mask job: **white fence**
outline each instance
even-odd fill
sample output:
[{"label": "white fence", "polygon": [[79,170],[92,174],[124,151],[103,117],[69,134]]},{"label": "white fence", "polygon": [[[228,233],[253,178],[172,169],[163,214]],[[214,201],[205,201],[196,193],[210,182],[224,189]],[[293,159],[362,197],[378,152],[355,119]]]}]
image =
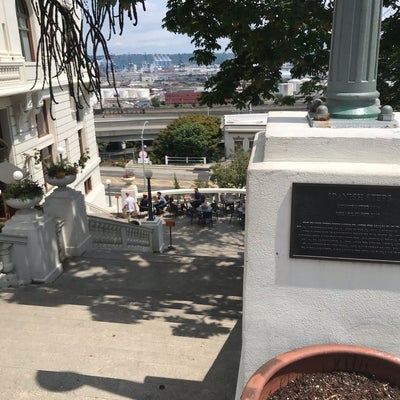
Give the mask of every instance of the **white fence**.
[{"label": "white fence", "polygon": [[174,157],[165,155],[165,165],[168,165],[172,163],[175,164],[200,164],[198,163],[206,164],[206,157]]}]

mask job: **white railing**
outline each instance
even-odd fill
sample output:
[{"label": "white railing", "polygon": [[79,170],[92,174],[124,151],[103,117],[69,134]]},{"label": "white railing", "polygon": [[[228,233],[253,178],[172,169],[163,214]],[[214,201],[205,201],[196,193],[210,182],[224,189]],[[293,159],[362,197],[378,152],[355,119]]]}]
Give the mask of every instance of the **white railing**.
[{"label": "white railing", "polygon": [[165,165],[168,165],[172,163],[177,164],[200,164],[198,163],[206,164],[206,157],[174,157],[165,155]]},{"label": "white railing", "polygon": [[21,70],[20,72],[21,65],[17,64],[9,63],[10,64],[5,63],[1,63],[0,66],[0,81],[8,81],[21,80]]},{"label": "white railing", "polygon": [[151,229],[137,225],[132,225],[125,222],[121,222],[93,216],[88,216],[89,226],[89,231],[92,238],[93,248],[106,249],[110,249],[133,250],[143,252],[153,252],[153,247],[152,233]]},{"label": "white railing", "polygon": [[[226,198],[238,196],[242,196],[246,194],[246,188],[199,188],[199,190],[202,194],[209,195],[218,195],[219,198],[221,195],[225,195]],[[174,195],[185,196],[183,195],[193,196],[193,188],[189,189],[164,189],[160,190],[163,195]],[[143,198],[143,194],[147,194],[147,192],[138,193],[138,199]],[[152,193],[156,193],[158,189],[152,187]]]}]

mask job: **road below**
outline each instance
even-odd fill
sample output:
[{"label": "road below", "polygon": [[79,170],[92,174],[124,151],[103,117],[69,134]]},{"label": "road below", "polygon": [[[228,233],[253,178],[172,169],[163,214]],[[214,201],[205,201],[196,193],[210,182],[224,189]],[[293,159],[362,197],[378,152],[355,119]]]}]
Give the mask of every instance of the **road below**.
[{"label": "road below", "polygon": [[[145,168],[151,168],[153,174],[151,182],[153,190],[162,190],[175,188],[175,177],[181,189],[189,188],[187,189],[194,188],[196,179],[208,180],[209,173],[208,166],[183,166],[153,165]],[[121,179],[125,172],[125,169],[120,167],[101,167],[101,175],[102,181],[106,186],[106,180],[110,178],[110,189],[112,194],[119,193],[125,184]],[[143,175],[143,169],[141,165],[136,165],[129,170],[134,172],[135,178],[134,184],[136,184],[139,192],[147,190],[147,182],[144,182]]]}]

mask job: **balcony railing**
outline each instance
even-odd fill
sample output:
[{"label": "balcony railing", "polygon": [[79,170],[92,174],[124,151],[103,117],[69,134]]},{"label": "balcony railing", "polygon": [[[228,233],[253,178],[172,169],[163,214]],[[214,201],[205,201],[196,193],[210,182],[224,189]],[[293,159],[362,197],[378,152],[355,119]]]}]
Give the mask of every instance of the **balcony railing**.
[{"label": "balcony railing", "polygon": [[0,80],[1,82],[10,81],[20,80],[22,79],[21,72],[22,65],[20,64],[7,64],[1,63],[0,66]]},{"label": "balcony railing", "polygon": [[153,252],[152,230],[142,226],[128,224],[125,222],[120,222],[99,217],[92,216],[88,216],[89,224],[89,231],[92,237],[92,244],[93,248],[106,249],[132,250],[142,252]]}]

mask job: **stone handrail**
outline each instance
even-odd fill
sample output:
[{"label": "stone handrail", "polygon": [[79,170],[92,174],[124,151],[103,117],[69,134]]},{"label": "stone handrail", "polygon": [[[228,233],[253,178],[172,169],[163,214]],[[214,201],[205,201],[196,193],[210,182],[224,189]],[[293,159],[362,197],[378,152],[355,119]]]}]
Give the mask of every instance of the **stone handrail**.
[{"label": "stone handrail", "polygon": [[108,210],[104,209],[104,208],[90,202],[86,201],[85,203],[86,205],[86,209],[88,214],[92,214],[91,213],[98,215],[96,216],[102,215],[106,218],[112,218],[112,213]]},{"label": "stone handrail", "polygon": [[11,251],[13,244],[26,243],[26,239],[20,236],[12,235],[1,233],[0,236],[0,288],[3,287],[15,286],[18,285],[18,280],[11,257]]},{"label": "stone handrail", "polygon": [[[221,196],[222,195],[228,195],[225,197],[230,197],[229,195],[246,195],[246,188],[199,188],[199,191],[203,194],[207,195],[214,194]],[[171,189],[161,190],[163,195],[182,195],[180,196],[187,195],[193,195],[193,188],[188,189]],[[142,198],[143,194],[147,194],[147,191],[142,193],[138,193],[138,198]],[[151,192],[156,194],[157,188],[153,188]]]},{"label": "stone handrail", "polygon": [[99,217],[93,216],[88,216],[89,226],[89,230],[92,237],[92,244],[93,248],[106,249],[110,249],[133,250],[143,252],[152,252],[153,250],[152,230],[143,226],[129,224],[125,222],[120,222]]}]

